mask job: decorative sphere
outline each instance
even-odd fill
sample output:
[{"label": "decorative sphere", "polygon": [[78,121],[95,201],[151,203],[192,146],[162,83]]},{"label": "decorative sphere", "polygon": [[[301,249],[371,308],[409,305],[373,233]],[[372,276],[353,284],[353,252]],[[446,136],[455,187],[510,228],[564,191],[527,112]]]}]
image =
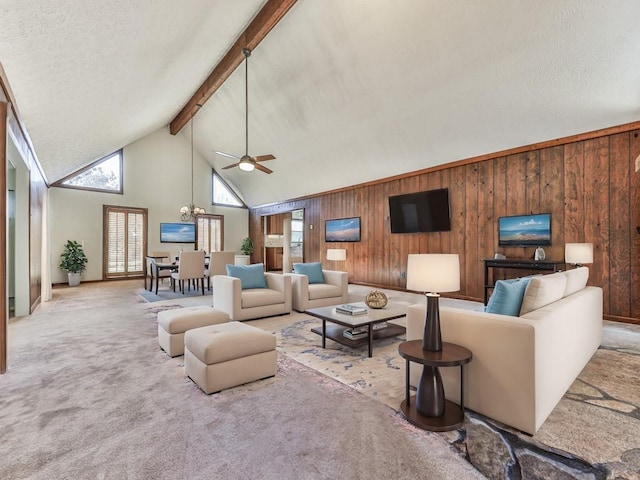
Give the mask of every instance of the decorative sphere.
[{"label": "decorative sphere", "polygon": [[387,296],[383,292],[375,290],[368,293],[365,298],[365,304],[369,307],[375,309],[379,309],[383,308],[387,305],[388,301]]}]

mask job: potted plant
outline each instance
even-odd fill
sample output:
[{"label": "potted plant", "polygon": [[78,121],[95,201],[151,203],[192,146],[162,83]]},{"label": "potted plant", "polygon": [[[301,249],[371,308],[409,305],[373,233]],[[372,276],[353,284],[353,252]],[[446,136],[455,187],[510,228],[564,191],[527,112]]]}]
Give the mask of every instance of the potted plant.
[{"label": "potted plant", "polygon": [[243,255],[250,255],[252,254],[254,250],[254,246],[252,241],[251,238],[247,237],[243,239],[243,240],[240,248]]},{"label": "potted plant", "polygon": [[240,249],[242,255],[235,255],[235,263],[238,265],[248,265],[250,262],[250,256],[254,250],[254,246],[252,241],[250,237],[245,237],[242,242]]},{"label": "potted plant", "polygon": [[87,258],[84,252],[81,244],[75,241],[68,240],[61,255],[61,258],[59,268],[68,272],[68,280],[69,286],[77,286],[80,282],[80,275],[86,268]]}]

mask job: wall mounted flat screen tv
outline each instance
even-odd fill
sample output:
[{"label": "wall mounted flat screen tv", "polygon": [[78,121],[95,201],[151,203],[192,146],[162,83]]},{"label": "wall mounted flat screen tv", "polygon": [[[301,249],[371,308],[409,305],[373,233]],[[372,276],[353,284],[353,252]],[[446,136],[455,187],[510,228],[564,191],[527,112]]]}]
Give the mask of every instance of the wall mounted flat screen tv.
[{"label": "wall mounted flat screen tv", "polygon": [[551,213],[524,215],[499,217],[498,222],[499,246],[532,246],[551,245]]},{"label": "wall mounted flat screen tv", "polygon": [[360,222],[360,217],[350,217],[352,218],[334,219],[325,221],[325,242],[359,242],[360,240],[361,229]]},{"label": "wall mounted flat screen tv", "polygon": [[160,223],[160,243],[195,243],[195,223]]},{"label": "wall mounted flat screen tv", "polygon": [[389,197],[391,233],[410,233],[451,231],[451,223],[448,188],[425,191]]}]

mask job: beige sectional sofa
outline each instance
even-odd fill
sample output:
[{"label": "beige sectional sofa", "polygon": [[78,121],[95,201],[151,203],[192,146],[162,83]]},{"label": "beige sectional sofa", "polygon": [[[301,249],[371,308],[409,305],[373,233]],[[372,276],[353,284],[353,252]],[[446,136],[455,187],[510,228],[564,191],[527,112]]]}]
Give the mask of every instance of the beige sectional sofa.
[{"label": "beige sectional sofa", "polygon": [[[603,297],[601,288],[586,286],[588,268],[583,268],[533,277],[527,286],[522,303],[521,317],[442,307],[440,311],[442,341],[463,345],[473,352],[473,360],[464,369],[465,407],[522,431],[533,435],[544,422],[600,345],[602,336],[602,315]],[[425,305],[412,305],[407,310],[407,340],[422,339],[425,317]],[[446,397],[459,404],[460,377],[458,368],[440,368]],[[411,382],[416,386],[422,369],[413,363]]]}]

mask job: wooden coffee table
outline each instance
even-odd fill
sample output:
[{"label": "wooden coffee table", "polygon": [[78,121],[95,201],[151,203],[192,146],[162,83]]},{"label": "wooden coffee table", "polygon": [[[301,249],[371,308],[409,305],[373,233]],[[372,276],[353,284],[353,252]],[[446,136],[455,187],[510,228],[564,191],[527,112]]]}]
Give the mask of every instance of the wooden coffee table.
[{"label": "wooden coffee table", "polygon": [[[322,337],[322,347],[326,349],[326,339],[328,338],[343,345],[355,348],[368,344],[368,356],[372,358],[372,348],[373,340],[382,339],[404,334],[406,330],[401,326],[389,323],[385,328],[374,330],[373,325],[406,316],[407,305],[390,303],[384,309],[373,309],[368,307],[362,302],[349,304],[362,307],[368,309],[367,314],[355,315],[344,314],[336,312],[336,306],[323,307],[306,310],[305,313],[322,320],[322,327],[315,327],[310,330]],[[359,327],[368,327],[368,333],[359,338],[352,339],[344,336],[343,331]]]}]

